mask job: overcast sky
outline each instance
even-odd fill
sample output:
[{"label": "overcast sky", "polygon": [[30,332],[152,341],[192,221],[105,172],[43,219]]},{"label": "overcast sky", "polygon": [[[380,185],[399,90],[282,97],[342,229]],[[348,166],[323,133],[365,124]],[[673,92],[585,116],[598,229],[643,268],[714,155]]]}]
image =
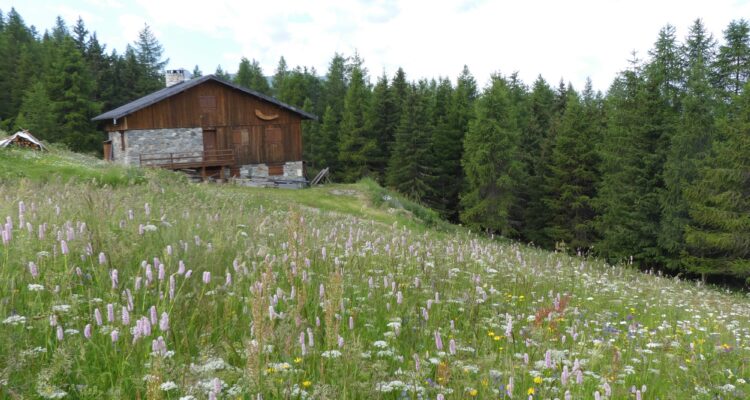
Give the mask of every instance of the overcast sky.
[{"label": "overcast sky", "polygon": [[400,65],[411,79],[445,76],[454,79],[466,63],[482,86],[495,71],[507,74],[517,71],[528,85],[540,74],[554,85],[562,78],[581,89],[586,78],[590,76],[596,89],[605,90],[617,73],[625,68],[633,50],[642,58],[647,56],[660,28],[669,23],[675,26],[681,40],[694,19],[701,18],[718,40],[731,19],[750,18],[750,1],[706,0],[661,1],[657,0],[586,0],[582,1],[540,0],[495,1],[475,0],[436,1],[354,0],[277,0],[273,1],[195,0],[170,1],[146,0],[1,0],[0,7],[5,14],[13,6],[27,22],[41,31],[52,27],[56,16],[60,14],[71,26],[80,15],[90,31],[96,31],[100,40],[121,53],[127,43],[133,43],[145,23],[151,26],[170,59],[168,68],[193,68],[197,63],[205,73],[212,73],[220,63],[225,71],[235,72],[241,56],[260,61],[266,75],[272,75],[282,54],[290,66],[303,65],[315,67],[322,76],[334,52],[351,55],[356,49],[364,59],[372,81],[385,71],[390,77]]}]

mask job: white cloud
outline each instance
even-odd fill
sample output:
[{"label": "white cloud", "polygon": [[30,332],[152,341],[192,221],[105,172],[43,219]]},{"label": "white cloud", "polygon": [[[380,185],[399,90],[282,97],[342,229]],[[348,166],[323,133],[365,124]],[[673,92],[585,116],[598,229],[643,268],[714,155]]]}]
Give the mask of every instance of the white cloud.
[{"label": "white cloud", "polygon": [[669,22],[677,27],[680,40],[687,32],[687,28],[696,17],[703,17],[706,26],[719,38],[723,28],[733,19],[750,15],[750,4],[716,0],[709,8],[704,1],[588,0],[563,2],[558,0],[536,0],[517,2],[466,0],[450,2],[378,0],[334,1],[278,0],[274,2],[215,0],[210,1],[187,0],[178,3],[149,0],[135,0],[144,11],[143,16],[123,15],[117,19],[131,42],[146,20],[174,44],[180,41],[168,35],[176,28],[205,35],[204,47],[223,46],[224,60],[202,60],[198,51],[195,61],[211,72],[219,62],[228,70],[235,70],[241,56],[258,59],[267,74],[272,73],[280,56],[284,55],[290,65],[309,65],[324,73],[334,51],[350,55],[358,48],[372,76],[378,76],[384,68],[390,76],[401,65],[411,79],[442,76],[455,77],[466,63],[480,82],[485,82],[491,72],[500,71],[506,74],[519,71],[523,80],[530,84],[540,73],[554,86],[561,77],[580,88],[589,75],[597,88],[605,90],[617,72],[627,67],[630,51],[635,49],[643,59],[655,40],[659,29]]}]

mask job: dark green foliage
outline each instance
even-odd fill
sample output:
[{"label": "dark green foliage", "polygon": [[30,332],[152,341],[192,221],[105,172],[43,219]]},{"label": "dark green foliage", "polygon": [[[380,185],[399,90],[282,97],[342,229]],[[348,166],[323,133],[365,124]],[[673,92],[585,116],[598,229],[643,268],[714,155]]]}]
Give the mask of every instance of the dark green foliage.
[{"label": "dark green foliage", "polygon": [[669,101],[664,95],[664,84],[657,79],[647,80],[638,68],[622,73],[611,87],[607,107],[607,127],[600,148],[601,162],[600,166],[601,178],[596,205],[597,212],[596,225],[600,238],[595,247],[597,252],[613,262],[631,260],[642,267],[652,267],[657,265],[661,253],[657,240],[660,227],[661,204],[659,195],[663,187],[662,175],[666,148],[674,127],[669,117]]},{"label": "dark green foliage", "polygon": [[750,26],[746,20],[740,19],[731,22],[724,32],[725,45],[720,46],[716,64],[719,90],[723,92],[724,99],[729,101],[729,97],[733,95],[739,95],[750,75]]},{"label": "dark green foliage", "polygon": [[659,242],[665,254],[665,263],[667,267],[677,269],[681,267],[680,256],[684,249],[684,229],[691,222],[688,213],[689,202],[685,197],[685,189],[693,184],[697,176],[699,164],[709,153],[716,134],[713,113],[713,91],[709,85],[708,68],[699,59],[690,63],[683,104],[684,109],[676,131],[672,138],[664,170],[665,189],[662,198],[662,215]]},{"label": "dark green foliage", "polygon": [[134,44],[135,55],[139,66],[142,70],[142,75],[138,81],[137,90],[140,96],[147,94],[160,89],[164,87],[164,68],[169,60],[167,59],[162,59],[163,52],[163,48],[156,38],[148,25],[144,25],[144,29],[139,32],[138,40]]},{"label": "dark green foliage", "polygon": [[409,89],[404,104],[400,122],[396,130],[392,154],[388,166],[386,183],[412,199],[421,202],[434,195],[433,187],[434,175],[432,168],[434,160],[431,147],[431,134],[432,126],[430,121],[429,104],[429,89],[426,81],[422,81]]},{"label": "dark green foliage", "polygon": [[520,132],[515,120],[511,102],[511,90],[507,80],[501,76],[494,75],[491,82],[476,103],[476,118],[469,123],[469,128],[464,141],[464,152],[462,163],[467,179],[467,188],[461,199],[462,206],[461,221],[471,226],[497,232],[505,236],[516,236],[521,222],[512,219],[511,211],[516,206],[519,183],[523,172],[523,167],[518,150],[520,142]]},{"label": "dark green foliage", "polygon": [[[431,207],[447,219],[551,248],[560,241],[571,249],[592,250],[611,261],[629,260],[643,268],[668,268],[693,274],[749,277],[748,202],[750,103],[745,92],[750,75],[750,25],[744,18],[730,22],[718,44],[699,19],[694,21],[685,40],[680,43],[671,24],[660,30],[646,61],[632,60],[632,68],[617,77],[604,98],[588,86],[580,96],[563,80],[553,89],[540,76],[529,88],[516,75],[494,77],[480,96],[474,79],[465,66],[454,86],[446,79],[410,82],[400,67],[390,79],[383,73],[371,87],[359,56],[334,55],[323,78],[312,68],[288,65],[282,56],[270,83],[257,62],[242,58],[235,80],[238,84],[266,94],[319,116],[318,120],[302,121],[303,153],[309,175],[330,166],[334,180],[353,181],[367,177],[386,183],[418,202]],[[102,110],[110,110],[163,87],[164,50],[146,25],[135,42],[119,52],[107,49],[80,19],[69,25],[59,16],[41,36],[13,8],[0,14],[0,130],[27,128],[44,140],[63,143],[79,151],[99,151],[104,134],[90,119]],[[219,66],[215,75],[229,81],[230,75]],[[193,76],[203,75],[196,64]]]},{"label": "dark green foliage", "polygon": [[193,78],[197,78],[203,76],[203,72],[202,72],[197,64],[196,64],[192,72],[192,74]]},{"label": "dark green foliage", "polygon": [[589,85],[582,99],[571,87],[566,90],[567,100],[554,141],[550,161],[548,174],[545,178],[545,189],[544,202],[549,209],[552,216],[545,229],[546,236],[557,243],[562,242],[572,250],[586,250],[591,247],[595,238],[593,220],[596,215],[592,204],[595,196],[598,179],[598,156],[595,150],[600,138],[600,104],[594,96]]},{"label": "dark green foliage", "polygon": [[520,151],[524,167],[524,172],[526,179],[522,194],[525,207],[523,213],[524,224],[522,235],[526,240],[542,246],[551,246],[554,242],[547,237],[544,230],[551,217],[551,211],[544,203],[544,182],[547,175],[554,139],[552,134],[553,122],[558,116],[554,112],[555,93],[545,80],[540,76],[534,83],[527,99],[527,115],[522,128],[523,132],[520,145]]},{"label": "dark green foliage", "polygon": [[91,121],[101,110],[101,105],[92,100],[94,87],[94,83],[82,56],[78,51],[72,38],[66,37],[57,49],[56,55],[50,66],[50,72],[46,83],[48,91],[56,116],[58,126],[55,141],[62,141],[75,151],[94,151],[100,148],[100,135]]},{"label": "dark green foliage", "polygon": [[229,74],[222,69],[221,65],[218,65],[214,73],[215,76],[220,79],[227,81],[231,81],[231,78]]},{"label": "dark green foliage", "polygon": [[344,109],[340,126],[339,147],[339,155],[340,169],[336,175],[344,182],[353,182],[371,174],[373,168],[371,164],[372,157],[376,155],[378,147],[368,126],[366,116],[370,100],[370,89],[366,80],[366,72],[363,68],[361,59],[355,58],[351,71],[348,88],[344,104]]},{"label": "dark green foliage", "polygon": [[368,129],[371,133],[377,147],[370,160],[376,180],[382,184],[384,181],[386,167],[388,163],[391,149],[395,140],[395,132],[400,121],[395,118],[397,118],[396,105],[392,90],[389,84],[387,76],[384,74],[378,80],[373,89],[371,103],[368,110],[367,121]]},{"label": "dark green foliage", "polygon": [[257,91],[261,93],[270,95],[271,89],[258,62],[254,59],[251,63],[247,58],[243,57],[239,65],[239,68],[234,80],[236,84],[249,89]]},{"label": "dark green foliage", "polygon": [[15,122],[16,129],[26,129],[33,133],[33,135],[39,139],[49,141],[55,141],[58,128],[57,122],[55,119],[55,111],[54,106],[48,95],[46,87],[43,82],[39,81],[31,86],[27,91],[17,118]]},{"label": "dark green foliage", "polygon": [[741,112],[740,117],[730,122],[727,140],[716,145],[713,152],[700,169],[695,180],[685,191],[690,222],[685,231],[685,249],[681,259],[686,271],[704,276],[709,275],[728,275],[748,279],[750,275],[750,94],[746,88],[738,101]]}]

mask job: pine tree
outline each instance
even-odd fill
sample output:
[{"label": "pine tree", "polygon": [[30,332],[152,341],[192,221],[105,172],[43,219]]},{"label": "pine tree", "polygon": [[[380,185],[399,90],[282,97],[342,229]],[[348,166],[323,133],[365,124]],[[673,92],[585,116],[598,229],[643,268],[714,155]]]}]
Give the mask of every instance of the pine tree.
[{"label": "pine tree", "polygon": [[256,59],[251,62],[246,58],[242,57],[234,82],[238,85],[265,94],[270,95],[271,90],[267,80],[263,73],[262,69]]},{"label": "pine tree", "polygon": [[428,86],[425,81],[421,81],[418,86],[412,86],[407,95],[400,122],[396,131],[394,145],[387,172],[387,185],[415,200],[422,201],[434,195],[432,185],[434,174],[431,168],[433,161],[431,141],[431,125],[429,109]]},{"label": "pine tree", "polygon": [[727,141],[717,144],[713,153],[699,171],[697,178],[685,191],[690,222],[685,231],[685,250],[682,256],[682,262],[688,272],[699,274],[704,278],[709,275],[724,275],[750,279],[750,197],[748,193],[750,187],[750,93],[746,87],[737,101],[740,115],[730,123]]},{"label": "pine tree", "polygon": [[162,59],[164,49],[152,32],[149,26],[145,24],[143,30],[139,31],[138,39],[134,44],[134,49],[137,61],[141,69],[141,73],[136,85],[136,90],[140,96],[142,96],[160,89],[164,86],[164,68],[170,59]]},{"label": "pine tree", "polygon": [[483,228],[510,237],[516,236],[521,222],[512,220],[511,211],[516,202],[520,176],[523,168],[518,151],[520,140],[520,133],[513,117],[512,105],[510,101],[510,90],[506,79],[498,75],[493,75],[490,83],[476,103],[476,118],[471,120],[464,142],[464,153],[462,162],[466,175],[467,188],[461,199],[462,212],[460,220],[472,227]]},{"label": "pine tree", "polygon": [[371,174],[370,160],[377,150],[377,145],[368,129],[366,116],[370,98],[370,93],[366,77],[366,71],[362,66],[362,61],[355,57],[351,69],[350,82],[344,103],[344,109],[340,126],[339,149],[340,172],[338,176],[345,182],[352,182]]}]

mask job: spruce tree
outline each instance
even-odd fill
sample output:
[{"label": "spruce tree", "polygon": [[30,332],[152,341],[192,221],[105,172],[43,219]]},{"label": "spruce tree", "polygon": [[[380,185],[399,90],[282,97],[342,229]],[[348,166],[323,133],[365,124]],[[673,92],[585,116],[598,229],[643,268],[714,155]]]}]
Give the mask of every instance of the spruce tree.
[{"label": "spruce tree", "polygon": [[461,198],[461,221],[470,226],[484,229],[510,237],[516,236],[520,227],[520,221],[511,220],[511,211],[517,200],[517,193],[523,166],[518,153],[520,138],[520,132],[515,122],[510,101],[510,91],[507,80],[499,75],[493,75],[490,83],[476,103],[476,118],[471,120],[464,142],[464,153],[462,162],[466,175],[466,190]]},{"label": "spruce tree", "polygon": [[435,89],[433,105],[431,112],[432,128],[432,147],[433,157],[431,169],[435,177],[431,182],[433,196],[426,203],[445,217],[454,219],[457,215],[457,196],[460,191],[461,181],[461,171],[460,162],[462,154],[463,132],[456,128],[451,114],[455,108],[454,103],[455,99],[454,90],[449,79],[445,78],[440,78]]},{"label": "spruce tree", "polygon": [[87,50],[87,45],[89,32],[86,28],[84,22],[80,16],[79,16],[73,29],[73,37],[76,47],[81,54],[86,54]]},{"label": "spruce tree", "polygon": [[434,195],[432,187],[432,180],[434,180],[434,172],[430,169],[433,163],[430,139],[432,126],[429,116],[429,91],[427,82],[421,81],[418,86],[412,86],[408,92],[400,122],[396,131],[396,135],[392,154],[389,162],[387,174],[387,185],[417,201],[422,201]]},{"label": "spruce tree", "polygon": [[251,63],[247,58],[242,57],[238,70],[234,80],[237,85],[265,94],[270,95],[271,90],[267,80],[258,61],[254,60]]},{"label": "spruce tree", "polygon": [[330,105],[327,106],[322,118],[318,139],[311,143],[311,152],[313,156],[313,163],[319,170],[327,167],[333,172],[338,164],[338,131],[339,124],[337,116]]},{"label": "spruce tree", "polygon": [[281,94],[284,89],[285,82],[285,78],[288,76],[289,72],[287,64],[285,58],[281,56],[274,75],[272,83],[273,83],[273,93],[277,98],[281,98]]},{"label": "spruce tree", "polygon": [[[439,145],[444,149],[436,161],[441,164],[437,172],[443,189],[440,193],[442,197],[443,208],[448,219],[452,221],[459,221],[460,201],[459,197],[464,188],[464,171],[462,165],[462,159],[464,155],[464,139],[469,127],[469,123],[475,116],[474,107],[478,94],[476,81],[468,68],[465,64],[457,79],[455,90],[453,90],[448,117],[449,128],[446,132],[445,142]],[[394,79],[394,93],[397,83]]]},{"label": "spruce tree", "polygon": [[373,169],[375,177],[380,183],[384,182],[386,168],[390,157],[390,150],[393,145],[395,138],[395,132],[399,122],[396,118],[395,106],[395,102],[387,77],[384,73],[378,80],[373,89],[371,103],[368,108],[367,121],[368,129],[372,134],[377,146],[377,151],[374,152],[370,163]]},{"label": "spruce tree", "polygon": [[590,248],[595,238],[593,221],[596,214],[592,203],[596,194],[598,159],[596,148],[600,135],[597,109],[598,105],[592,98],[590,86],[583,101],[570,86],[566,91],[568,99],[555,138],[550,160],[549,173],[545,180],[545,197],[544,202],[550,210],[551,218],[545,229],[545,235],[557,243],[562,242],[572,250],[586,250]]},{"label": "spruce tree", "polygon": [[690,221],[685,230],[685,249],[682,255],[682,264],[688,272],[702,275],[704,279],[710,275],[734,276],[750,280],[750,190],[750,94],[746,86],[738,101],[739,117],[734,119],[729,126],[728,139],[716,145],[712,154],[698,171],[697,178],[685,190]]},{"label": "spruce tree", "polygon": [[139,32],[138,39],[134,44],[134,49],[137,61],[141,71],[139,78],[136,84],[136,90],[139,96],[145,95],[164,87],[164,68],[170,59],[162,59],[164,49],[155,36],[148,25],[146,23],[143,29]]},{"label": "spruce tree", "polygon": [[37,81],[28,89],[25,96],[18,116],[15,120],[15,130],[25,129],[28,130],[36,137],[42,140],[51,141],[60,140],[55,135],[59,129],[55,117],[55,110],[53,104],[48,95],[46,87],[42,81]]},{"label": "spruce tree", "polygon": [[692,185],[696,179],[699,165],[709,153],[716,134],[713,115],[714,103],[714,94],[709,82],[708,62],[713,53],[711,40],[698,20],[691,29],[685,51],[687,58],[686,63],[689,67],[682,113],[676,132],[671,139],[671,143],[664,170],[664,179],[665,189],[661,200],[662,206],[662,219],[659,243],[664,253],[666,267],[679,270],[682,266],[681,258],[685,244],[684,236],[685,228],[691,221],[688,213],[689,201],[685,196],[685,189]]},{"label": "spruce tree", "polygon": [[730,97],[739,95],[742,89],[750,76],[750,26],[746,20],[741,19],[732,21],[724,32],[724,37],[725,43],[720,47],[716,62],[716,66],[718,77],[718,85],[725,101],[729,101]]},{"label": "spruce tree", "polygon": [[355,58],[351,71],[347,93],[345,98],[343,115],[340,127],[339,150],[340,169],[338,176],[345,182],[352,182],[371,174],[370,160],[377,150],[377,145],[368,129],[366,117],[370,98],[370,92],[366,78],[366,72],[363,67],[361,59]]},{"label": "spruce tree", "polygon": [[46,83],[58,125],[58,134],[51,140],[64,142],[72,149],[76,151],[95,151],[100,150],[100,136],[91,120],[101,109],[101,105],[93,100],[94,83],[82,56],[78,51],[72,38],[66,37],[57,49]]},{"label": "spruce tree", "polygon": [[218,65],[214,73],[214,76],[218,78],[226,81],[230,81],[232,80],[230,75],[222,69],[221,65]]},{"label": "spruce tree", "polygon": [[552,133],[553,120],[557,117],[554,113],[555,92],[540,75],[535,81],[528,96],[528,116],[522,129],[523,133],[520,145],[520,151],[524,167],[524,173],[527,178],[524,186],[525,204],[523,219],[524,223],[522,236],[526,240],[542,246],[551,247],[553,243],[546,235],[544,230],[551,217],[549,208],[544,204],[544,183],[546,178],[554,140]]},{"label": "spruce tree", "polygon": [[197,64],[196,64],[192,72],[192,74],[193,78],[197,78],[203,76],[203,73]]}]

